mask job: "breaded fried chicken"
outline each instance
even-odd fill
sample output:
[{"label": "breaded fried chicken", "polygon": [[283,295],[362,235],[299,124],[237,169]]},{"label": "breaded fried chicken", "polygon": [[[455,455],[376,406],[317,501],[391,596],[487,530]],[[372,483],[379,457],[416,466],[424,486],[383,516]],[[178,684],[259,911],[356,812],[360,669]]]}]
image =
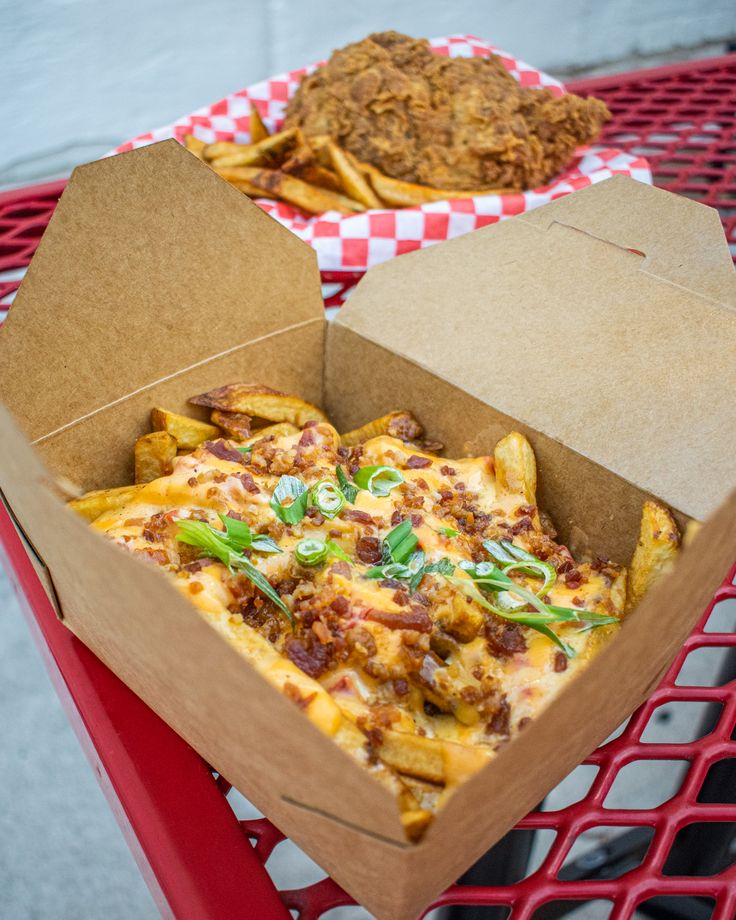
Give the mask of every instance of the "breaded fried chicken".
[{"label": "breaded fried chicken", "polygon": [[603,101],[568,94],[558,99],[546,90],[522,88],[496,57],[450,58],[434,54],[426,40],[414,39],[395,32],[383,32],[334,52],[327,64],[305,78],[287,108],[286,127],[300,126],[308,136],[329,134],[357,157],[395,178],[449,189],[511,188],[525,190],[546,183],[568,163],[576,146],[593,141],[610,114]]}]

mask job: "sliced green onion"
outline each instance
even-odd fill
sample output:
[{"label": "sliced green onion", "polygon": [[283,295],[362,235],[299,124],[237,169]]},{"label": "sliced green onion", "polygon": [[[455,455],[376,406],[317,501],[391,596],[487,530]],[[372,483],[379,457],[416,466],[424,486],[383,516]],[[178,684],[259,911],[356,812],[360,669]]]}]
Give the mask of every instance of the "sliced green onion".
[{"label": "sliced green onion", "polygon": [[307,566],[314,566],[323,563],[327,558],[329,554],[329,548],[326,543],[318,539],[310,538],[304,538],[295,546],[295,557],[300,564]]},{"label": "sliced green onion", "polygon": [[228,542],[232,548],[240,552],[245,549],[250,549],[264,553],[278,553],[283,552],[279,547],[269,536],[255,533],[251,529],[245,522],[220,513],[219,517],[225,527]]},{"label": "sliced green onion", "polygon": [[349,555],[338,544],[332,540],[328,539],[326,545],[332,555],[351,564],[354,562]]},{"label": "sliced green onion", "polygon": [[390,491],[403,483],[404,479],[400,471],[392,467],[386,466],[367,466],[358,470],[354,477],[354,481],[357,486],[368,491],[373,495],[379,497],[385,497],[389,495]]},{"label": "sliced green onion", "polygon": [[244,454],[247,454],[251,453],[253,449],[253,445],[247,445],[249,446],[236,447],[236,449],[240,452]]},{"label": "sliced green onion", "polygon": [[548,589],[557,581],[557,572],[551,564],[537,560],[533,561],[516,562],[504,566],[502,570],[504,574],[508,575],[512,572],[517,571],[530,576],[542,578],[543,582],[542,586],[536,592],[538,596],[542,596],[546,594]]},{"label": "sliced green onion", "polygon": [[356,497],[359,490],[358,487],[351,483],[341,465],[336,465],[336,475],[339,487],[345,498],[349,503],[354,503]]},{"label": "sliced green onion", "polygon": [[383,539],[383,556],[386,561],[402,563],[406,562],[415,550],[417,545],[416,535],[412,531],[412,524],[410,519],[405,519],[393,528]]},{"label": "sliced green onion", "polygon": [[313,485],[310,489],[310,500],[312,505],[318,509],[323,516],[329,519],[333,519],[343,508],[346,500],[345,496],[335,483],[328,479],[324,479]]},{"label": "sliced green onion", "polygon": [[231,572],[240,571],[267,597],[284,613],[293,627],[293,618],[291,612],[263,574],[244,556],[233,548],[227,535],[217,531],[205,522],[190,520],[177,520],[177,540],[202,549],[204,554],[213,556],[225,564]]},{"label": "sliced green onion", "polygon": [[437,531],[448,538],[453,538],[461,535],[460,531],[450,527],[442,527]]},{"label": "sliced green onion", "polygon": [[501,564],[513,563],[519,561],[504,547],[503,543],[492,540],[485,540],[482,544],[483,546],[496,563]]},{"label": "sliced green onion", "polygon": [[411,557],[407,565],[407,567],[410,573],[409,584],[410,591],[413,593],[418,589],[425,572],[424,566],[426,557],[422,550],[417,550]]},{"label": "sliced green onion", "polygon": [[[306,485],[296,477],[284,475],[279,480],[270,502],[270,506],[278,518],[285,523],[290,524],[298,523],[305,515],[308,503],[309,495]],[[287,505],[283,503],[291,499]]]}]

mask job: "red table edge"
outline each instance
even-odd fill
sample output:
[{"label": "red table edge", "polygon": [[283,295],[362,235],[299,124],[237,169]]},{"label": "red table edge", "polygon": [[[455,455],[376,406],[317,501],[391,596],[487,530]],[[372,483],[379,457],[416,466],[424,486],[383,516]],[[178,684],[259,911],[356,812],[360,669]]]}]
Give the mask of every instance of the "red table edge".
[{"label": "red table edge", "polygon": [[7,510],[0,506],[0,559],[16,589],[23,611],[57,693],[162,915],[197,920],[222,920],[223,915],[256,920],[290,916],[229,805],[200,756],[125,685],[59,621],[54,608]]}]

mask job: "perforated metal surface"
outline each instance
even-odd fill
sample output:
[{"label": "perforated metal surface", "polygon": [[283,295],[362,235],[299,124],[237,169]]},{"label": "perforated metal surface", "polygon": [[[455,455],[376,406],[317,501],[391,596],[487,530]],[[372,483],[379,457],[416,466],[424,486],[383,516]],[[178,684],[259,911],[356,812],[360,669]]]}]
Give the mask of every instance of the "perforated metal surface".
[{"label": "perforated metal surface", "polygon": [[[706,824],[715,830],[736,823],[736,804],[703,800],[702,786],[715,766],[736,757],[736,684],[692,686],[688,683],[693,657],[736,646],[736,608],[735,565],[652,698],[635,713],[622,733],[590,756],[585,763],[597,772],[584,798],[556,811],[534,811],[517,826],[556,835],[540,866],[529,877],[503,887],[451,887],[435,904],[508,905],[515,920],[529,920],[541,906],[559,900],[608,902],[612,920],[631,918],[637,906],[655,896],[709,898],[714,920],[732,920],[736,915],[736,863],[714,875],[681,876],[669,857],[674,840],[686,839],[693,825]],[[0,509],[0,535],[7,564],[21,592],[51,672],[96,769],[123,812],[130,839],[162,907],[183,918],[288,917],[285,907],[297,912],[301,920],[314,920],[333,908],[354,902],[329,879],[278,894],[261,867],[284,838],[265,818],[240,822],[242,833],[234,833],[236,818],[226,803],[227,782],[214,781],[195,754],[59,624],[7,515]],[[603,139],[650,158],[656,184],[718,207],[736,259],[736,55],[694,64],[579,83],[570,89],[595,93],[607,101],[615,115]],[[57,201],[63,182],[0,195],[0,301],[8,305]],[[616,879],[570,881],[558,876],[576,841],[595,828],[650,828],[652,837],[640,865]],[[679,790],[664,803],[640,808],[619,800],[614,783],[631,764],[678,761],[686,768]],[[704,738],[652,744],[647,727],[659,706],[710,703],[711,729]],[[186,805],[177,799],[165,777],[174,777],[187,792]],[[342,276],[322,279],[349,287],[357,278]]]}]

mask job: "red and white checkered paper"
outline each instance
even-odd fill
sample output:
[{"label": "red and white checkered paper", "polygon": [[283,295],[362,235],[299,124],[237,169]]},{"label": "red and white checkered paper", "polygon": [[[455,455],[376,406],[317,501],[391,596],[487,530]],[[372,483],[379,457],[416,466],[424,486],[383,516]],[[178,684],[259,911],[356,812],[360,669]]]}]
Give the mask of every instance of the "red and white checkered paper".
[{"label": "red and white checkered paper", "polygon": [[[561,196],[616,175],[625,175],[650,183],[651,174],[646,160],[612,148],[580,147],[567,169],[546,186],[525,193],[483,196],[435,202],[412,208],[374,210],[352,215],[331,211],[310,217],[285,203],[258,198],[257,205],[317,250],[320,269],[332,280],[344,274],[355,275],[384,260],[457,236],[542,205]],[[274,132],[282,127],[287,100],[295,93],[302,75],[313,72],[323,61],[310,66],[279,75],[238,91],[167,126],[141,135],[117,148],[116,154],[171,137],[182,142],[185,135],[190,133],[208,143],[225,140],[246,143],[250,141],[249,116],[251,105],[256,105],[268,129]],[[434,53],[454,57],[499,55],[503,64],[524,87],[547,88],[558,97],[566,92],[560,82],[480,39],[465,34],[430,40]]]}]

